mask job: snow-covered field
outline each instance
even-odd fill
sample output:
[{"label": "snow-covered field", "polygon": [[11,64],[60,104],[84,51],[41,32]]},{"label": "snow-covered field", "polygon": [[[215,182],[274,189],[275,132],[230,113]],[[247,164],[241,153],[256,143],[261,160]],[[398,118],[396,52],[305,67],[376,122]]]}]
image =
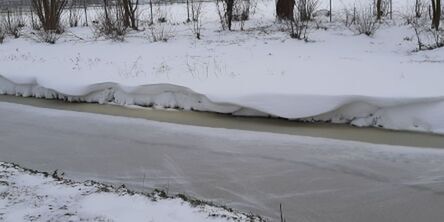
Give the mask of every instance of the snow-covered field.
[{"label": "snow-covered field", "polygon": [[185,222],[210,221],[260,221],[260,218],[235,212],[223,208],[211,206],[204,203],[194,202],[195,206],[179,198],[164,197],[162,193],[143,194],[135,193],[123,187],[117,188],[91,181],[80,183],[65,179],[60,174],[50,174],[22,168],[15,164],[0,162],[0,221],[113,221],[130,222],[145,221],[174,222],[181,221]]},{"label": "snow-covered field", "polygon": [[[205,3],[204,10],[202,40],[196,40],[191,33],[189,25],[185,24],[186,8],[182,3],[161,7],[170,21],[167,25],[172,37],[166,42],[150,42],[148,30],[130,33],[123,43],[94,37],[90,27],[70,28],[55,45],[51,45],[37,42],[30,37],[15,39],[8,38],[0,47],[0,93],[93,102],[162,107],[172,107],[244,115],[273,116],[306,121],[318,120],[353,124],[359,126],[373,126],[394,129],[444,133],[444,99],[444,73],[444,49],[415,52],[414,31],[400,18],[413,3],[409,1],[394,1],[395,20],[386,20],[373,37],[357,35],[342,24],[342,8],[354,4],[350,1],[334,3],[334,23],[329,23],[327,17],[319,17],[310,30],[309,42],[300,41],[289,38],[287,33],[280,31],[281,26],[274,19],[274,1],[259,1],[255,13],[245,26],[246,31],[239,31],[238,23],[232,32],[220,30],[214,3]],[[320,8],[325,8],[327,4],[323,1]]]}]

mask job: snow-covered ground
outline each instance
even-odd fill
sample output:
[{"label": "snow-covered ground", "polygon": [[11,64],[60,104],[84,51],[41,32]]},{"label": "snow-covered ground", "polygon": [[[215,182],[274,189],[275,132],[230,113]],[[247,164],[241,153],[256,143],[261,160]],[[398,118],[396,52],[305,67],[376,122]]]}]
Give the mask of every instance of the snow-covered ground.
[{"label": "snow-covered ground", "polygon": [[318,24],[312,24],[308,42],[291,39],[282,31],[274,16],[274,1],[259,1],[256,12],[246,24],[246,31],[240,31],[237,23],[233,32],[221,31],[213,3],[205,3],[204,9],[202,40],[196,40],[191,33],[189,25],[185,24],[186,8],[184,4],[164,6],[172,36],[167,42],[149,42],[149,30],[133,32],[122,42],[94,38],[91,28],[69,28],[63,37],[54,45],[39,43],[27,36],[17,39],[8,39],[0,47],[0,93],[95,102],[162,107],[170,107],[246,115],[267,115],[307,121],[319,120],[353,124],[359,126],[373,126],[394,129],[444,133],[444,99],[444,74],[444,49],[415,52],[414,32],[401,18],[411,1],[394,1],[395,19],[385,21],[373,37],[355,34],[341,23],[341,11],[345,5],[350,6],[352,1],[334,2],[334,23],[329,23],[327,18],[317,18]]},{"label": "snow-covered ground", "polygon": [[193,205],[178,197],[172,198],[164,197],[162,193],[144,194],[135,193],[123,187],[117,188],[91,181],[80,183],[65,179],[59,174],[50,174],[22,168],[15,164],[0,162],[0,221],[86,221],[103,221],[140,222],[145,221],[174,222],[181,221],[185,222],[214,221],[261,221],[256,216],[250,216],[222,208],[208,205],[203,202]]}]

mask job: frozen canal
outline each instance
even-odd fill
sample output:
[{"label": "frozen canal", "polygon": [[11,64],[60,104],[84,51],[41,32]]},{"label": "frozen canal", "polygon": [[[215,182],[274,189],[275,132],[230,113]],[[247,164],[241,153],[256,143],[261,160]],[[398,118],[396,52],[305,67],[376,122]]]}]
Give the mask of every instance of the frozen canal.
[{"label": "frozen canal", "polygon": [[124,183],[138,189],[165,188],[174,193],[183,192],[194,196],[276,219],[279,215],[279,203],[282,203],[287,221],[413,221],[441,221],[444,216],[444,149],[411,148],[398,146],[375,145],[366,143],[235,130],[218,129],[162,123],[139,119],[45,109],[0,102],[0,161],[16,162],[26,167],[50,171],[57,169],[66,172],[68,177],[82,180],[93,179],[116,184]]}]

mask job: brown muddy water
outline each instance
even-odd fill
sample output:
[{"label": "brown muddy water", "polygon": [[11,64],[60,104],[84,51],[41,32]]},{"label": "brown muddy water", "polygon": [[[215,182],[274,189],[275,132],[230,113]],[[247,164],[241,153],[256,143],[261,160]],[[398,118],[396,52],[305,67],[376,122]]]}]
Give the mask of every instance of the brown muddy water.
[{"label": "brown muddy water", "polygon": [[384,129],[364,127],[360,128],[345,124],[323,123],[305,123],[274,118],[241,117],[223,114],[174,110],[164,110],[136,107],[127,107],[118,105],[87,103],[71,103],[59,100],[52,100],[20,97],[5,95],[0,95],[0,102],[6,102],[27,105],[44,108],[101,114],[135,118],[141,118],[155,121],[216,128],[234,129],[285,134],[346,140],[357,141],[380,144],[422,147],[444,148],[444,135],[440,135],[428,133],[404,131],[397,131]]}]

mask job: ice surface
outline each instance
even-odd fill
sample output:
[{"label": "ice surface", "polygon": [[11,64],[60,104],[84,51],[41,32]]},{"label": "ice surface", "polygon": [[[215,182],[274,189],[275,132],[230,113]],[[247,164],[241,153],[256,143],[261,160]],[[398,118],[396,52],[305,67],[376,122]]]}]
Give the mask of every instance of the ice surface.
[{"label": "ice surface", "polygon": [[288,221],[341,221],[345,222],[368,221],[390,222],[394,221],[413,222],[422,221],[441,222],[444,215],[442,208],[444,204],[444,150],[440,149],[402,147],[278,134],[188,126],[129,118],[38,108],[16,104],[0,103],[0,161],[16,162],[31,168],[48,171],[56,169],[66,172],[66,176],[80,180],[93,179],[115,184],[123,184],[145,191],[151,188],[168,188],[170,193],[183,192],[202,199],[214,201],[246,212],[250,211],[279,220],[279,204],[282,203]]}]

